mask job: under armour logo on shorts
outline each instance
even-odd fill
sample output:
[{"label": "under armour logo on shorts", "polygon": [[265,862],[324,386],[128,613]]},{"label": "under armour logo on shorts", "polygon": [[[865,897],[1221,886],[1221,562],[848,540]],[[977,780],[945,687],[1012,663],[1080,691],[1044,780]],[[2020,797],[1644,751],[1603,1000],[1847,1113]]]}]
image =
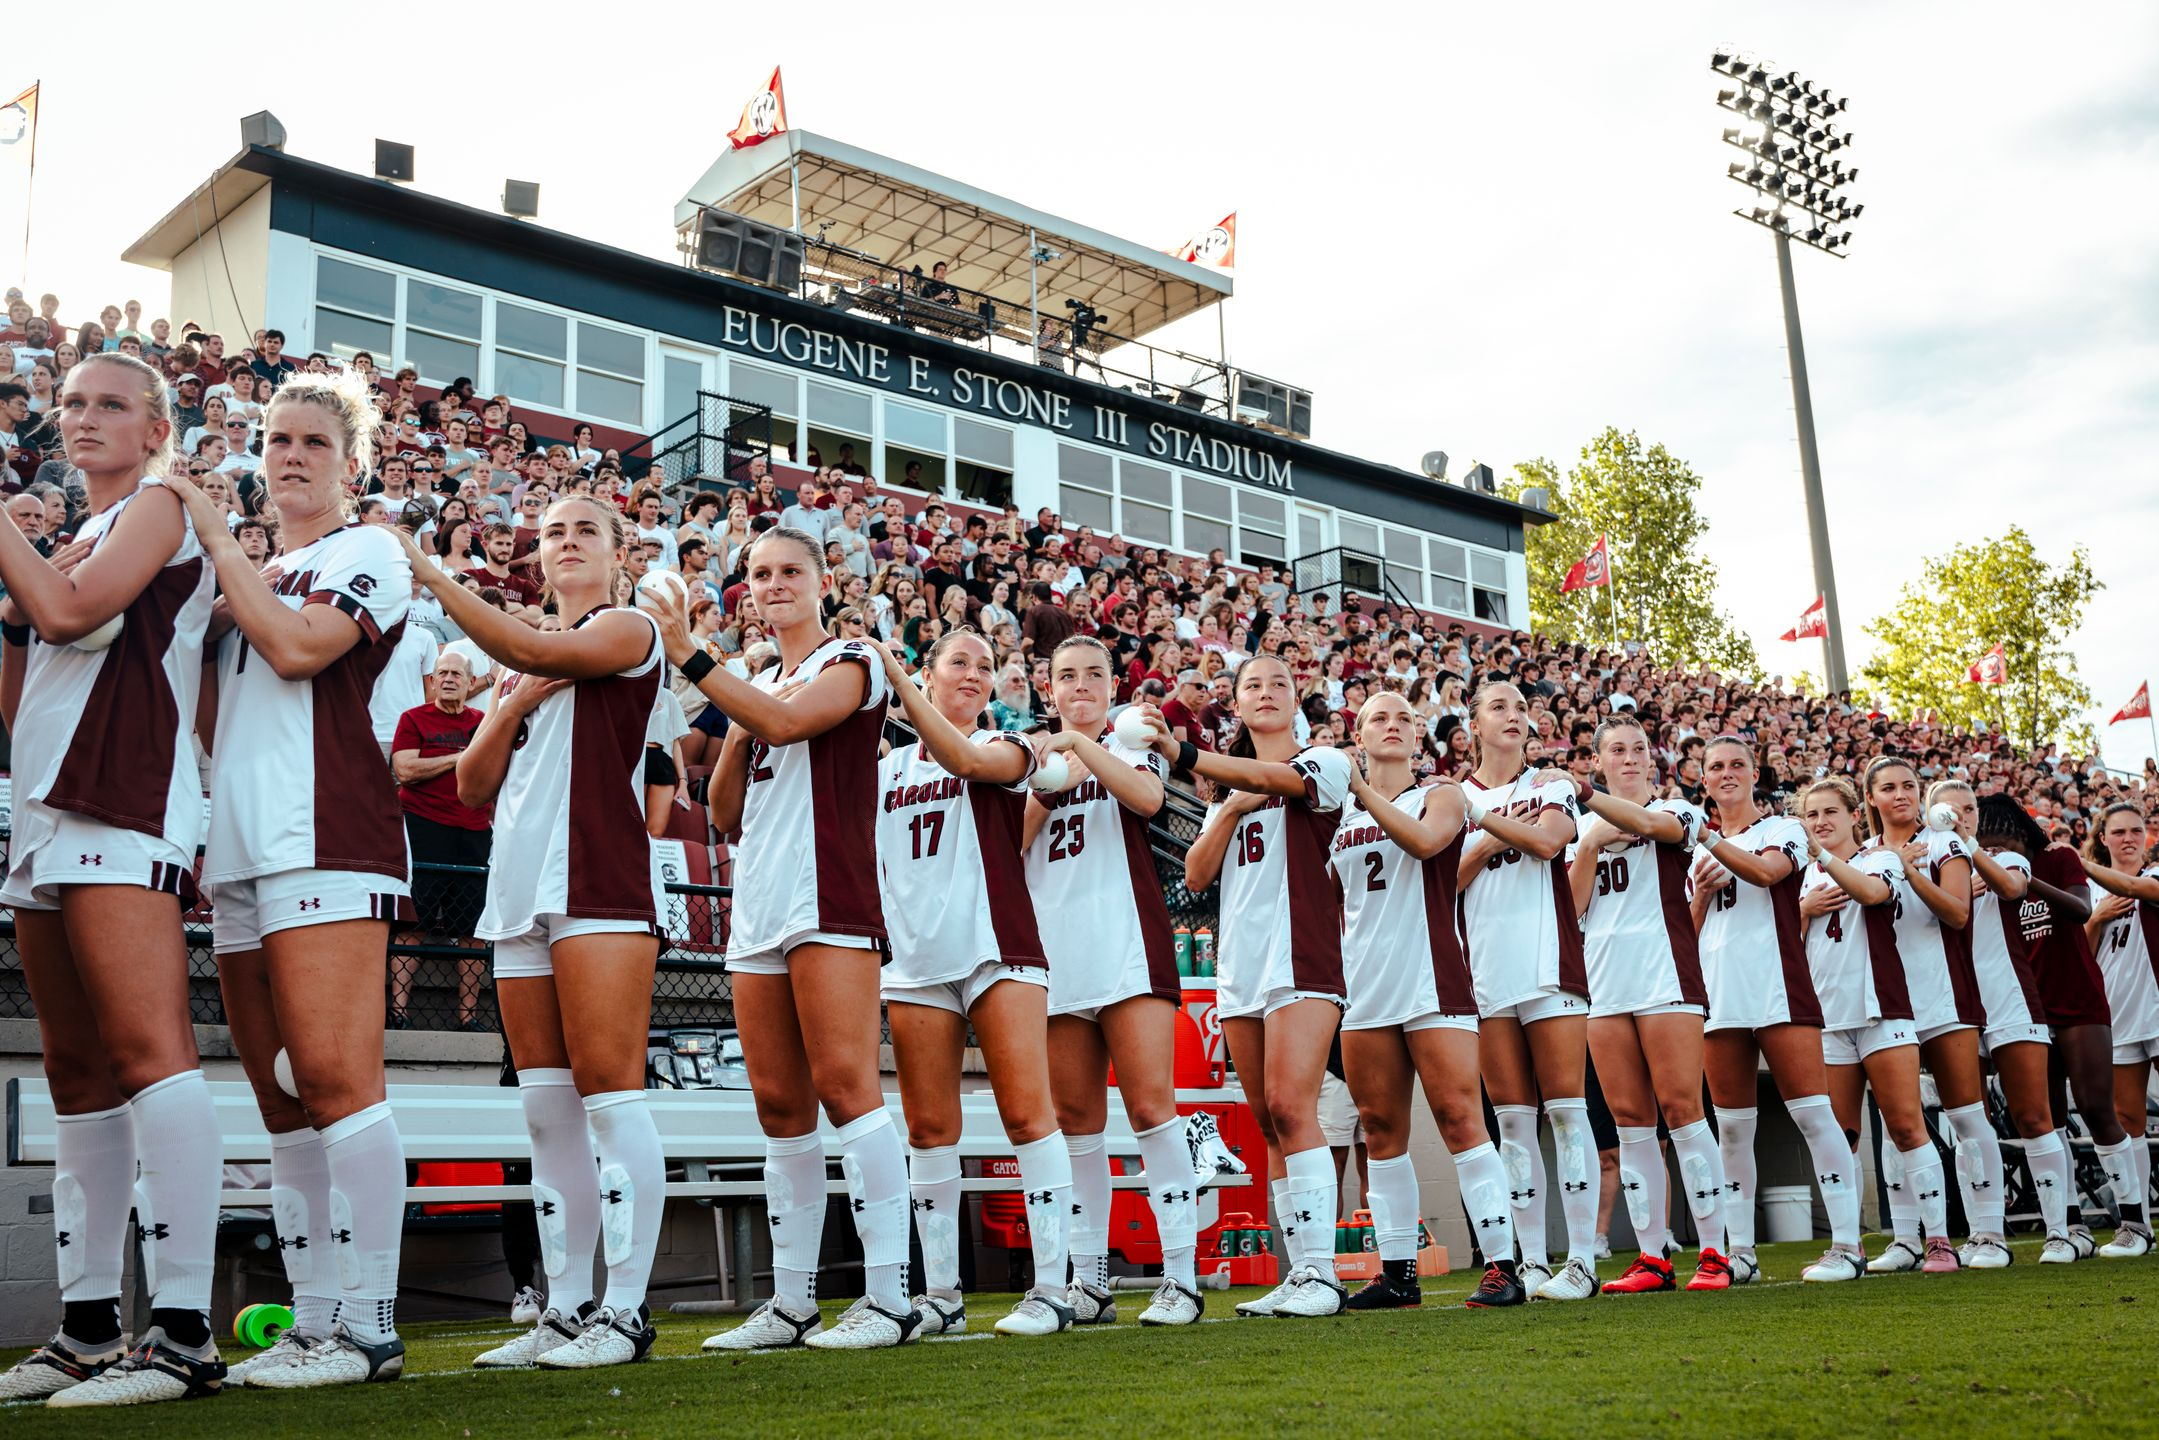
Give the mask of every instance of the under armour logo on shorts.
[{"label": "under armour logo on shorts", "polygon": [[81,854],[79,858],[79,864],[98,866],[102,866],[102,854]]},{"label": "under armour logo on shorts", "polygon": [[303,911],[312,910],[320,910],[322,901],[318,898],[310,898],[298,902],[297,908]]}]

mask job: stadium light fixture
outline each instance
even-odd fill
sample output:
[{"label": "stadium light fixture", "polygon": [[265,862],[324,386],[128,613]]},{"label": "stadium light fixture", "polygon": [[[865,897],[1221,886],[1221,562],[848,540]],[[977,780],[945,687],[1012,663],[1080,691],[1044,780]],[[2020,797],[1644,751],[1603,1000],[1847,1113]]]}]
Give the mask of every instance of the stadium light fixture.
[{"label": "stadium light fixture", "polygon": [[1763,61],[1724,46],[1712,52],[1712,69],[1726,85],[1736,76],[1739,87],[1718,89],[1716,104],[1743,121],[1740,129],[1724,128],[1721,139],[1751,158],[1728,164],[1727,177],[1755,192],[1753,202],[1732,213],[1772,232],[1775,241],[1814,571],[1825,609],[1825,665],[1829,690],[1840,693],[1849,686],[1791,255],[1792,240],[1841,259],[1850,252],[1850,224],[1864,208],[1841,192],[1859,176],[1838,157],[1855,142],[1826,117],[1846,113],[1850,100],[1789,70],[1773,77]]}]

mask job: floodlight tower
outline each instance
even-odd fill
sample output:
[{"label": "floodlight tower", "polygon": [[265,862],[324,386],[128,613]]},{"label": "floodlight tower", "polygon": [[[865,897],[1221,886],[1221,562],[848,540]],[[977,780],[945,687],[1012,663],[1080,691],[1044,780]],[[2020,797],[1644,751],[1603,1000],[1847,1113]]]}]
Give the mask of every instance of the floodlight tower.
[{"label": "floodlight tower", "polygon": [[1716,100],[1735,120],[1723,130],[1722,139],[1747,157],[1728,164],[1728,176],[1756,193],[1754,201],[1733,213],[1772,232],[1775,240],[1814,571],[1824,604],[1827,683],[1833,693],[1848,688],[1839,604],[1835,584],[1792,263],[1793,239],[1841,260],[1849,253],[1850,225],[1865,208],[1842,191],[1857,179],[1858,171],[1845,163],[1854,137],[1835,120],[1848,108],[1848,98],[1801,78],[1796,71],[1775,73],[1760,59],[1725,47],[1712,54],[1712,68],[1723,83]]}]

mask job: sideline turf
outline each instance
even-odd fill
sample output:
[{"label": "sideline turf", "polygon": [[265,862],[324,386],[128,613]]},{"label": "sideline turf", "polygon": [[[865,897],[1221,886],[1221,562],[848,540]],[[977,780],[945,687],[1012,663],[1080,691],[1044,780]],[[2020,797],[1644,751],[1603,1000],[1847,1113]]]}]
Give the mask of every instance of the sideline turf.
[{"label": "sideline turf", "polygon": [[1770,1283],[1723,1294],[1626,1295],[1485,1314],[1455,1308],[1477,1278],[1463,1272],[1427,1281],[1423,1310],[1311,1321],[1228,1320],[1244,1292],[1207,1292],[1208,1324],[1182,1331],[1141,1331],[1144,1292],[1119,1293],[1120,1325],[1033,1341],[986,1337],[1016,1296],[970,1296],[972,1338],[869,1353],[796,1352],[724,1358],[697,1355],[702,1337],[731,1322],[662,1315],[656,1361],[586,1374],[470,1372],[469,1357],[509,1332],[506,1322],[412,1327],[407,1379],[388,1385],[286,1394],[238,1390],[211,1401],[104,1412],[50,1412],[24,1405],[0,1411],[0,1434],[15,1437],[451,1436],[464,1437],[791,1435],[1164,1434],[1330,1433],[1336,1436],[1466,1434],[1805,1436],[1928,1434],[2105,1437],[2159,1432],[2159,1257],[2042,1268],[2026,1242],[2010,1270],[1935,1277],[1906,1274],[1825,1287],[1796,1283],[1820,1245],[1763,1246]]}]

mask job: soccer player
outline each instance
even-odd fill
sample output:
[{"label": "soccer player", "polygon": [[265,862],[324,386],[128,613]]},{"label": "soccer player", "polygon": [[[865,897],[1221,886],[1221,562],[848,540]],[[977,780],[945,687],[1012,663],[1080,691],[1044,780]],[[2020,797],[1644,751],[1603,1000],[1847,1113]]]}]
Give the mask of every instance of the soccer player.
[{"label": "soccer player", "polygon": [[[1973,865],[1973,904],[1969,926],[1972,967],[1985,1020],[1980,1049],[1999,1077],[2008,1118],[2021,1137],[2049,1240],[2040,1258],[2054,1264],[2076,1256],[2065,1225],[2071,1180],[2068,1159],[2053,1128],[2049,1090],[2051,1039],[2036,979],[2030,963],[2018,911],[2031,879],[2029,865],[2011,850],[1995,851],[1977,842],[1978,800],[1970,785],[1954,780],[1937,782],[1928,791],[1929,810],[1941,803],[1956,813],[1955,831]],[[1986,1170],[1984,1151],[1958,1149],[1957,1173],[1974,1237],[1958,1253],[1967,1268],[2004,1268],[2012,1258],[2003,1237],[2004,1185],[2000,1170]]]},{"label": "soccer player", "polygon": [[[1596,1294],[1596,1223],[1601,1175],[1586,1099],[1588,986],[1580,928],[1561,856],[1577,834],[1578,807],[1571,778],[1531,775],[1524,766],[1529,720],[1521,690],[1502,680],[1479,685],[1471,704],[1473,770],[1463,783],[1470,823],[1481,831],[1465,845],[1459,879],[1466,942],[1479,1010],[1481,1075],[1495,1111],[1521,1255],[1520,1280],[1531,1299],[1582,1300]],[[1545,1170],[1538,1133],[1539,1095],[1553,1126],[1568,1244],[1568,1262],[1557,1275],[1550,1270],[1545,1239]]]},{"label": "soccer player", "polygon": [[909,1137],[910,1189],[926,1274],[915,1308],[925,1335],[964,1332],[967,1318],[958,1279],[961,1230],[961,1065],[970,1027],[983,1054],[999,1112],[1018,1162],[1035,1268],[1034,1286],[994,1328],[1001,1334],[1046,1336],[1071,1327],[1066,1285],[1066,1222],[1072,1191],[1071,1160],[1054,1115],[1046,1057],[1049,971],[1025,879],[1021,844],[1027,779],[1037,766],[1034,749],[1017,734],[976,728],[994,692],[995,662],[988,644],[972,631],[954,631],[928,647],[918,686],[886,646],[876,646],[888,682],[920,739],[888,754],[880,765],[876,852],[891,958],[881,977]]},{"label": "soccer player", "polygon": [[1470,1223],[1490,1263],[1468,1306],[1486,1308],[1522,1304],[1505,1170],[1484,1126],[1478,1075],[1478,1024],[1473,986],[1460,938],[1455,892],[1467,807],[1457,784],[1419,786],[1411,768],[1422,723],[1401,695],[1382,691],[1363,705],[1355,732],[1367,769],[1350,777],[1350,798],[1331,843],[1330,866],[1342,894],[1344,976],[1351,1003],[1342,1021],[1343,1068],[1367,1137],[1366,1186],[1383,1273],[1347,1299],[1348,1309],[1404,1308],[1422,1304],[1416,1269],[1420,1187],[1408,1149],[1412,1084],[1419,1081],[1454,1160]]},{"label": "soccer player", "polygon": [[[411,567],[388,527],[357,524],[346,514],[351,485],[371,462],[374,413],[361,382],[311,375],[292,378],[266,406],[262,478],[283,542],[274,582],[265,580],[206,493],[177,485],[216,571],[229,624],[220,644],[210,826],[202,878],[215,896],[213,940],[229,1025],[272,1144],[272,1206],[296,1321],[270,1349],[233,1367],[232,1378],[262,1388],[310,1388],[397,1379],[405,1358],[393,1317],[404,1214],[404,1148],[386,1098],[382,1046],[389,925],[409,887],[409,860],[395,783],[376,754],[369,699],[404,634],[412,590]],[[293,1095],[276,1078],[279,1053],[288,1058]]]},{"label": "soccer player", "polygon": [[[1986,1114],[1979,1051],[1980,1032],[1986,1023],[1973,966],[1969,929],[1972,889],[1970,856],[1953,830],[1938,830],[1925,823],[1921,784],[1912,763],[1888,754],[1869,762],[1860,787],[1872,836],[1867,850],[1880,849],[1900,861],[1889,879],[1897,895],[1891,910],[1896,952],[1902,961],[1923,1063],[1936,1082],[1945,1116],[1956,1138],[1957,1165],[1998,1194],[2002,1172],[1999,1143]],[[1953,1273],[1961,1267],[1946,1235],[1927,1235],[1923,1250],[1902,1233],[1868,1265],[1876,1274],[1917,1268],[1929,1274]],[[1982,1215],[1967,1209],[1975,1244],[2002,1239],[1981,1231]]]},{"label": "soccer player", "polygon": [[[504,670],[487,718],[457,762],[459,795],[467,805],[495,804],[495,847],[477,936],[493,941],[497,993],[532,1147],[532,1184],[548,1290],[546,1307],[534,1330],[476,1358],[475,1366],[580,1369],[632,1363],[648,1355],[655,1336],[646,1296],[664,1206],[665,1163],[643,1087],[662,890],[645,826],[642,765],[645,733],[665,674],[657,621],[649,614],[611,604],[629,536],[620,511],[589,496],[570,495],[549,506],[540,521],[539,562],[562,624],[560,630],[537,630],[487,604],[397,530],[418,574],[453,622]],[[595,1304],[589,1280],[596,1243],[606,1269],[606,1288]]]},{"label": "soccer player", "polygon": [[1592,813],[1573,849],[1568,875],[1573,903],[1581,913],[1589,995],[1588,1043],[1618,1137],[1620,1183],[1641,1250],[1626,1272],[1603,1287],[1608,1295],[1669,1291],[1678,1283],[1664,1251],[1669,1240],[1667,1168],[1656,1130],[1660,1114],[1667,1127],[1699,1234],[1702,1253],[1688,1290],[1728,1289],[1731,1270],[1723,1255],[1723,1161],[1703,1111],[1703,1030],[1707,1008],[1696,933],[1685,903],[1690,852],[1705,817],[1684,799],[1654,800],[1654,764],[1646,731],[1630,712],[1606,719],[1593,734],[1591,746],[1605,789],[1577,781],[1575,798]]},{"label": "soccer player", "polygon": [[[1893,916],[1898,900],[1894,880],[1903,863],[1895,853],[1879,848],[1862,852],[1862,808],[1857,789],[1839,775],[1808,784],[1795,798],[1810,858],[1799,903],[1811,976],[1823,1011],[1823,1056],[1832,1104],[1848,1144],[1858,1136],[1863,1091],[1871,1083],[1889,1140],[1883,1162],[1897,1242],[1924,1256],[1922,1236],[1945,1235],[1944,1174],[1923,1119],[1918,1038],[1903,961],[1898,952]],[[1834,1245],[1801,1274],[1807,1282],[1842,1282],[1862,1277],[1865,1254]]]},{"label": "soccer player", "polygon": [[[2115,1106],[2136,1163],[2136,1195],[2149,1195],[2151,1163],[2147,1138],[2147,1094],[2155,1059],[2159,1059],[2159,984],[2155,984],[2155,966],[2159,966],[2159,866],[2146,866],[2147,829],[2142,812],[2132,803],[2118,801],[2107,805],[2082,859],[2089,877],[2093,914],[2084,927],[2105,979],[2112,1023]],[[2148,1226],[2124,1226],[2100,1253],[2110,1256],[2147,1254],[2152,1244]]]},{"label": "soccer player", "polygon": [[1162,1245],[1164,1278],[1139,1318],[1147,1326],[1197,1323],[1204,1309],[1196,1278],[1198,1167],[1174,1099],[1175,1023],[1181,996],[1171,923],[1147,834],[1147,822],[1162,806],[1168,764],[1151,749],[1129,749],[1108,730],[1108,708],[1115,694],[1109,652],[1093,637],[1072,636],[1050,655],[1050,687],[1062,728],[1040,745],[1043,755],[1061,754],[1071,771],[1066,789],[1031,794],[1024,817],[1026,876],[1038,915],[1085,916],[1084,923],[1052,923],[1041,935],[1050,963],[1048,1036],[1051,1089],[1071,1163],[1073,1198],[1068,1236],[1072,1281],[1066,1297],[1078,1324],[1111,1324],[1117,1315],[1108,1282],[1110,1177],[1103,1135],[1111,1065],[1147,1171],[1149,1201]]},{"label": "soccer player", "polygon": [[1339,1192],[1332,1157],[1317,1119],[1321,1080],[1347,998],[1342,966],[1341,911],[1327,870],[1329,849],[1347,795],[1353,766],[1341,750],[1301,746],[1294,729],[1295,685],[1286,662],[1263,654],[1240,663],[1233,679],[1239,729],[1224,754],[1210,754],[1160,728],[1154,746],[1174,767],[1210,779],[1222,790],[1186,855],[1186,888],[1198,893],[1221,879],[1218,974],[1221,1026],[1241,1085],[1269,1144],[1270,1176],[1290,1266],[1286,1279],[1266,1297],[1238,1306],[1239,1314],[1296,1317],[1337,1315],[1347,1298],[1332,1265]]},{"label": "soccer player", "polygon": [[[890,697],[882,658],[863,641],[831,638],[822,627],[821,601],[828,582],[823,544],[804,532],[780,525],[758,537],[743,562],[750,595],[778,648],[777,665],[746,681],[717,666],[675,616],[663,621],[669,657],[732,722],[709,790],[712,824],[719,835],[738,831],[728,960],[739,1028],[767,1149],[766,1182],[776,1295],[743,1324],[706,1340],[708,1350],[892,1347],[914,1339],[920,1322],[907,1287],[909,1188],[904,1150],[878,1085],[880,946],[887,933],[876,882],[875,797],[883,716]],[[834,1127],[864,1258],[866,1291],[827,1332],[813,1296],[825,1209],[826,1164],[816,1122],[820,1106]]]},{"label": "soccer player", "polygon": [[1692,901],[1710,1007],[1705,1044],[1705,1072],[1717,1119],[1726,1176],[1725,1219],[1733,1284],[1748,1284],[1760,1274],[1754,1248],[1755,1136],[1760,1062],[1764,1059],[1809,1150],[1836,1246],[1849,1252],[1859,1248],[1859,1191],[1853,1172],[1856,1156],[1837,1122],[1826,1088],[1821,1031],[1823,1017],[1808,966],[1797,906],[1807,843],[1805,828],[1795,819],[1765,813],[1755,801],[1756,768],[1752,746],[1735,736],[1712,739],[1703,752],[1703,778],[1715,826],[1699,832]]},{"label": "soccer player", "polygon": [[[220,1172],[217,1123],[191,1030],[182,909],[191,903],[202,807],[191,736],[213,580],[180,500],[155,479],[172,460],[173,422],[163,379],[137,359],[97,354],[70,369],[57,411],[68,461],[82,472],[91,514],[49,562],[14,525],[0,525],[0,709],[13,740],[13,835],[0,901],[13,909],[57,1120],[53,1209],[62,1315],[58,1334],[0,1377],[0,1399],[75,1405],[133,1404],[216,1394],[225,1373],[208,1325]],[[139,1220],[152,1325],[131,1352],[123,1345],[118,1300],[131,1205]]]}]

